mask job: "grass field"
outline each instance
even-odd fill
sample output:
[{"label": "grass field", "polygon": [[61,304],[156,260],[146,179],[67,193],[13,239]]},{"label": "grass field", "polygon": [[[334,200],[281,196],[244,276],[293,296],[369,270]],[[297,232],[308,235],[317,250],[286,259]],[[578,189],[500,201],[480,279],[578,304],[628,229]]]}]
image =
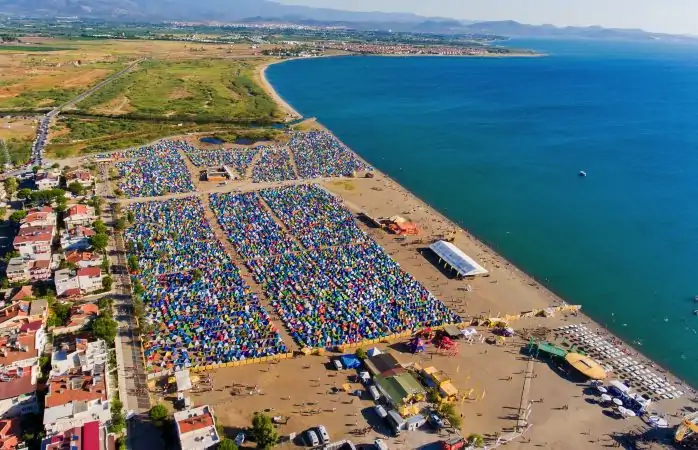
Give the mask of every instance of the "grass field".
[{"label": "grass field", "polygon": [[188,122],[180,124],[167,122],[166,123],[153,121],[103,118],[82,118],[67,116],[61,116],[56,125],[52,128],[50,142],[47,148],[48,157],[64,158],[86,154],[116,150],[143,145],[161,138],[190,133],[203,133],[207,135],[223,136],[227,141],[231,142],[238,138],[273,139],[284,134],[280,131],[268,128],[256,129],[233,128],[219,124],[199,124]]},{"label": "grass field", "polygon": [[280,112],[273,101],[253,80],[256,63],[236,60],[212,59],[214,60],[148,61],[141,64],[139,69],[115,81],[77,105],[78,109],[92,114],[119,115],[131,118],[171,118],[204,122],[245,120],[250,121],[273,121],[279,119]]},{"label": "grass field", "polygon": [[51,46],[31,45],[0,45],[0,52],[46,52],[61,51],[72,50],[75,48],[67,47],[55,47]]}]

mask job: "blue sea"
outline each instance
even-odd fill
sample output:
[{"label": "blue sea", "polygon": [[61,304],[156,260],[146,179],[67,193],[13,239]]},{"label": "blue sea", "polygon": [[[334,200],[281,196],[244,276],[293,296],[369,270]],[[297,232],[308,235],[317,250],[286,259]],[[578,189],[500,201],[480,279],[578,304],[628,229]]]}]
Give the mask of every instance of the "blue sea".
[{"label": "blue sea", "polygon": [[[506,45],[539,50],[550,56],[538,58],[450,58],[342,57],[292,61],[270,67],[267,76],[279,93],[304,115],[316,117],[363,157],[468,230],[571,303],[580,303],[587,314],[693,385],[698,387],[698,318],[693,313],[698,292],[698,47],[659,42],[637,43],[585,41],[517,40]],[[577,176],[581,169],[589,173],[585,179]]]}]

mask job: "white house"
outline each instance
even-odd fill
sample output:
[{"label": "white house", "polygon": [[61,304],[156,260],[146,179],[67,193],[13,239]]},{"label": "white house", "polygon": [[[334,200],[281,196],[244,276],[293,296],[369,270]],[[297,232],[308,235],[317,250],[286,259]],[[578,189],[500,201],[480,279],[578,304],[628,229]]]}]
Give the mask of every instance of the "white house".
[{"label": "white house", "polygon": [[34,183],[37,190],[43,190],[55,188],[59,187],[60,181],[59,173],[51,172],[40,171],[35,174],[34,179]]},{"label": "white house", "polygon": [[78,226],[89,226],[97,219],[94,208],[78,204],[70,207],[65,213],[64,219],[65,227],[69,230]]},{"label": "white house", "polygon": [[62,269],[55,272],[54,277],[54,282],[56,290],[56,294],[59,298],[63,296],[70,297],[80,295],[81,293],[78,277],[74,275],[74,272],[69,269]]},{"label": "white house", "polygon": [[61,246],[64,251],[77,250],[81,249],[86,250],[90,248],[90,238],[96,234],[95,230],[82,226],[77,226],[64,233],[61,236]]},{"label": "white house", "polygon": [[109,408],[109,394],[106,368],[108,357],[106,343],[102,340],[88,342],[84,339],[76,339],[74,343],[64,344],[52,354],[52,368],[48,385],[48,393],[45,400],[44,423],[47,433],[57,433],[93,420],[97,420],[103,425],[107,425],[111,419]]},{"label": "white house", "polygon": [[20,228],[18,235],[13,239],[13,248],[19,252],[21,256],[27,256],[36,259],[51,259],[51,246],[55,230],[55,226],[41,226],[35,227],[29,226],[24,228]]},{"label": "white house", "polygon": [[103,277],[100,267],[88,267],[86,268],[80,268],[75,271],[68,269],[59,270],[55,272],[54,281],[56,288],[56,295],[69,297],[87,294],[103,289],[102,281]]},{"label": "white house", "polygon": [[200,407],[178,412],[174,414],[178,436],[182,450],[203,450],[214,447],[221,441],[216,429],[212,409],[206,405]]},{"label": "white house", "polygon": [[103,289],[103,285],[102,282],[103,276],[99,267],[89,267],[87,268],[79,268],[77,271],[77,276],[79,280],[80,289],[85,293],[89,293]]},{"label": "white house", "polygon": [[57,223],[57,218],[56,214],[51,207],[46,206],[39,208],[34,208],[27,211],[27,216],[21,222],[20,228],[33,227],[47,227],[51,226],[56,227]]}]

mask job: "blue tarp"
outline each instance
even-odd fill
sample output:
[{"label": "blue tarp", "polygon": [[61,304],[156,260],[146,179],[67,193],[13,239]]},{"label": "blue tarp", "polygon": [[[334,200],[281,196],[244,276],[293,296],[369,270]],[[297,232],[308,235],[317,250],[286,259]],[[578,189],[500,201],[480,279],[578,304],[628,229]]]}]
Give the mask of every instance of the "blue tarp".
[{"label": "blue tarp", "polygon": [[346,354],[348,355],[342,355],[340,358],[341,361],[343,366],[347,369],[359,368],[361,366],[361,362],[355,355],[351,354]]}]

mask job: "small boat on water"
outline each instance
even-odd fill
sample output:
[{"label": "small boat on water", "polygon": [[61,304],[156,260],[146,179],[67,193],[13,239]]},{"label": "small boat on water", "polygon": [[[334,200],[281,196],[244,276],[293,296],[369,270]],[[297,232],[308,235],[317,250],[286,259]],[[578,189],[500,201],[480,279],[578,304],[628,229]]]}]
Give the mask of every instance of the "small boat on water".
[{"label": "small boat on water", "polygon": [[587,175],[587,173],[586,172],[582,170],[582,171],[579,172],[579,176],[582,177],[586,177]]}]

